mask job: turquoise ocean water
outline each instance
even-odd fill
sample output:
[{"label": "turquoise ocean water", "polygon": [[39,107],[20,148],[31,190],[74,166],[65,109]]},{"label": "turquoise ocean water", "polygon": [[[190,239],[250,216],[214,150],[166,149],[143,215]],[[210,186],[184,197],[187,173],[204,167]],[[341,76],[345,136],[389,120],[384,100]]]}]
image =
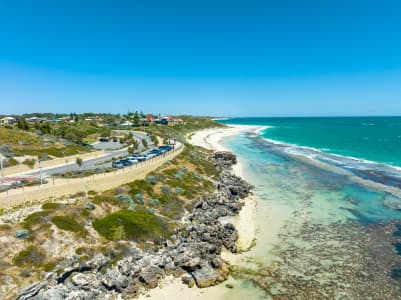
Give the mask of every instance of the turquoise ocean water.
[{"label": "turquoise ocean water", "polygon": [[397,166],[401,166],[401,117],[328,117],[324,118],[240,118],[219,121],[222,123],[258,125],[272,127],[263,132],[263,137],[281,142],[316,148],[325,152],[354,157],[388,164]]},{"label": "turquoise ocean water", "polygon": [[245,133],[227,138],[223,142],[224,146],[236,153],[242,165],[244,178],[255,186],[254,193],[257,202],[256,221],[257,225],[256,246],[246,252],[236,267],[238,274],[233,281],[234,289],[228,290],[226,299],[240,299],[240,295],[247,295],[247,299],[401,299],[401,168],[401,118],[244,118],[219,121],[226,124],[240,124],[270,126],[261,132]]}]

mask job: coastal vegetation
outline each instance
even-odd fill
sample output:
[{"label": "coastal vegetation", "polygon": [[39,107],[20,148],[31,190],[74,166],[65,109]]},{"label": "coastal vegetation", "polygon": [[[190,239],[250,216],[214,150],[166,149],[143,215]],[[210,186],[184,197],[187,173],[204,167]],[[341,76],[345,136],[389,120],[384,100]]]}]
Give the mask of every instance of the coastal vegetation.
[{"label": "coastal vegetation", "polygon": [[110,214],[100,219],[95,220],[93,226],[99,233],[101,235],[110,240],[132,240],[138,242],[144,242],[148,240],[158,243],[161,238],[167,238],[171,233],[171,227],[168,222],[144,209],[132,210],[124,209]]},{"label": "coastal vegetation", "polygon": [[[13,219],[0,233],[0,237],[4,237],[5,241],[0,247],[7,255],[0,259],[0,265],[4,266],[0,279],[13,273],[13,283],[19,286],[26,286],[30,281],[20,273],[28,268],[39,278],[46,272],[53,270],[59,272],[74,254],[79,256],[79,260],[86,261],[101,253],[109,258],[109,265],[127,253],[129,245],[145,249],[156,249],[165,241],[174,237],[174,233],[181,227],[181,219],[184,214],[192,211],[196,202],[202,197],[212,194],[215,190],[215,182],[221,171],[210,158],[211,152],[201,148],[187,144],[181,154],[149,174],[142,180],[137,180],[113,189],[99,193],[92,191],[58,199],[52,199],[29,210],[27,205],[6,210],[4,218]],[[165,127],[171,129],[175,127]]]}]

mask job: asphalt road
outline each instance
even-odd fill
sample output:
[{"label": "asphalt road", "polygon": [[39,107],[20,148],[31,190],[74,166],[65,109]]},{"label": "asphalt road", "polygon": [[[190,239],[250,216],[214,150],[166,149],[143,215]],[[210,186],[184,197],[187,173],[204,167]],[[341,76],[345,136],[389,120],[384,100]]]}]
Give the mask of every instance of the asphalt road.
[{"label": "asphalt road", "polygon": [[[67,162],[63,165],[56,166],[48,168],[42,168],[42,176],[51,176],[68,172],[75,171],[89,170],[98,168],[102,168],[111,167],[111,161],[113,157],[115,158],[123,156],[128,156],[128,151],[125,147],[124,149],[112,151],[101,156],[102,157],[97,157],[90,159],[84,161],[81,168],[75,161],[71,162]],[[25,173],[27,175],[39,175],[39,169],[35,169],[35,170]],[[151,146],[146,150],[150,150],[155,147]],[[145,150],[144,147],[141,147],[141,151]]]},{"label": "asphalt road", "polygon": [[[53,176],[58,174],[62,174],[67,172],[76,171],[89,170],[99,168],[104,168],[111,167],[111,162],[112,158],[116,158],[121,157],[128,156],[128,151],[126,146],[125,148],[116,150],[111,150],[108,152],[105,150],[105,153],[101,156],[89,159],[84,161],[82,166],[78,165],[75,160],[73,161],[69,161],[66,158],[66,163],[61,165],[41,169],[43,178],[47,176]],[[135,138],[139,141],[139,145],[138,152],[142,152],[154,148],[151,141],[150,137],[144,133],[130,130]],[[25,175],[34,175],[39,176],[40,172],[39,169],[34,169],[34,170],[22,173]],[[116,143],[120,148],[121,146],[119,142],[107,142],[102,149],[107,149],[107,144],[115,144],[112,146],[116,147]],[[145,149],[141,142],[144,138],[148,143],[148,149]],[[117,133],[120,134],[128,134],[129,130],[118,130]],[[104,143],[97,143],[98,145]]]}]

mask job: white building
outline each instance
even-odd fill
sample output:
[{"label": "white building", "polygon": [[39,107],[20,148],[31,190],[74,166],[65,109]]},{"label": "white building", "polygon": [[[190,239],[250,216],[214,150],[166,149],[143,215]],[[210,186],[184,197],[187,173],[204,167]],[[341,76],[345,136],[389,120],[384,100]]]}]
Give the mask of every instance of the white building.
[{"label": "white building", "polygon": [[17,122],[16,118],[12,117],[5,117],[0,119],[0,124],[3,125],[12,125],[17,123]]}]

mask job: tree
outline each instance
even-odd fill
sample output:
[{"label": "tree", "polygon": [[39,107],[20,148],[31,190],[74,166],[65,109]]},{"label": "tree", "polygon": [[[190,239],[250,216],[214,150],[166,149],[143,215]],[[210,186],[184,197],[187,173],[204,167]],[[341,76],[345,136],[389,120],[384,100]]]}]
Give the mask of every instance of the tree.
[{"label": "tree", "polygon": [[139,143],[135,138],[132,143],[132,146],[135,151],[138,150],[139,147]]},{"label": "tree", "polygon": [[143,138],[142,141],[143,146],[146,148],[147,148],[148,144],[146,140],[146,139]]},{"label": "tree", "polygon": [[136,125],[140,124],[139,123],[140,118],[137,112],[135,112],[133,119],[133,123]]},{"label": "tree", "polygon": [[20,117],[18,117],[17,120],[17,127],[20,129],[25,130],[29,130],[29,125],[24,118]]},{"label": "tree", "polygon": [[132,133],[133,132],[129,132],[128,136],[127,137],[128,141],[131,142],[132,141],[134,137]]},{"label": "tree", "polygon": [[52,129],[49,123],[45,122],[47,123],[43,123],[45,124],[41,125],[40,130],[41,130],[43,134],[51,134]]},{"label": "tree", "polygon": [[157,146],[159,145],[159,140],[157,136],[155,135],[151,135],[151,140],[154,145]]},{"label": "tree", "polygon": [[81,168],[83,164],[83,159],[79,157],[76,158],[76,162]]},{"label": "tree", "polygon": [[165,137],[163,139],[163,144],[167,145],[168,143],[168,139],[169,138]]},{"label": "tree", "polygon": [[129,148],[128,146],[128,152],[131,156],[133,154],[135,150],[134,149],[131,145]]},{"label": "tree", "polygon": [[106,128],[106,129],[103,130],[105,131],[102,131],[100,136],[103,137],[110,137],[111,135],[111,130],[110,128]]}]

